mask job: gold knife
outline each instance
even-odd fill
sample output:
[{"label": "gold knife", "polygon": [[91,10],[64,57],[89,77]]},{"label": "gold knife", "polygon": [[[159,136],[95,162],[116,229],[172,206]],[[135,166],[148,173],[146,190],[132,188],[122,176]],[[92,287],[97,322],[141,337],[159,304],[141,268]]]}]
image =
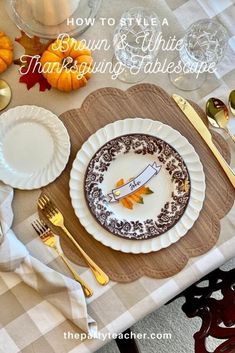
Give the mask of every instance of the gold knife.
[{"label": "gold knife", "polygon": [[179,96],[175,94],[174,93],[172,97],[182,111],[206,143],[220,164],[227,176],[234,188],[235,188],[235,173],[222,156],[214,144],[212,140],[212,136],[209,130],[193,107],[191,106],[189,102],[180,96]]}]

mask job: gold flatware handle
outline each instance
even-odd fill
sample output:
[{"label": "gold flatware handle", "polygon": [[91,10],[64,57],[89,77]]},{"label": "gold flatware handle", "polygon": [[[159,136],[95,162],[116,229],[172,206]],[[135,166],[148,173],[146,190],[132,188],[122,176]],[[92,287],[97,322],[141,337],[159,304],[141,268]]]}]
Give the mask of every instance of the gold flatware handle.
[{"label": "gold flatware handle", "polygon": [[72,274],[75,280],[81,284],[83,290],[86,297],[91,297],[93,295],[93,291],[86,283],[78,274],[73,268],[69,262],[67,260],[63,254],[58,250],[57,251],[58,255],[59,255]]},{"label": "gold flatware handle", "polygon": [[91,259],[77,242],[72,235],[67,229],[65,226],[60,227],[62,228],[65,233],[73,243],[79,251],[83,257],[89,267],[93,273],[96,279],[99,284],[104,285],[108,284],[109,280],[109,278],[99,266]]},{"label": "gold flatware handle", "polygon": [[188,101],[179,95],[173,94],[172,97],[178,106],[188,119],[203,139],[214,155],[220,164],[225,173],[233,186],[235,189],[235,173],[225,160],[216,147],[213,142],[211,133],[198,114]]},{"label": "gold flatware handle", "polygon": [[235,173],[233,170],[225,160],[216,147],[212,141],[211,141],[208,145],[214,155],[220,164],[227,176],[234,188],[235,188]]}]

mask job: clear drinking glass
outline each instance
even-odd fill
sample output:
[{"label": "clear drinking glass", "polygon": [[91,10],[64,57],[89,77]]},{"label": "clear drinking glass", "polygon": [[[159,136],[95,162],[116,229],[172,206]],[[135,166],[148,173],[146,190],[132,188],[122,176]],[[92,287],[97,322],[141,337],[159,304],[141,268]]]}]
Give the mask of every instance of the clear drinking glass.
[{"label": "clear drinking glass", "polygon": [[[226,51],[228,40],[228,35],[226,29],[219,23],[210,19],[203,19],[205,20],[200,20],[192,24],[187,31],[182,41],[182,46],[179,52],[179,56],[174,61],[176,66],[179,60],[186,69],[192,69],[193,72],[184,73],[183,69],[180,73],[172,73],[169,75],[171,81],[177,88],[188,91],[198,89],[204,82],[207,74],[206,70],[210,65],[214,63],[214,67],[221,61]],[[204,66],[204,72],[201,71]]]},{"label": "clear drinking glass", "polygon": [[156,14],[150,9],[140,7],[134,8],[124,12],[116,29],[114,35],[113,42],[115,54],[113,60],[113,66],[118,62],[123,64],[123,72],[118,76],[119,80],[129,83],[135,83],[143,80],[146,75],[143,71],[145,64],[149,62],[153,62],[156,57],[158,49],[157,44],[161,30],[161,24]]}]

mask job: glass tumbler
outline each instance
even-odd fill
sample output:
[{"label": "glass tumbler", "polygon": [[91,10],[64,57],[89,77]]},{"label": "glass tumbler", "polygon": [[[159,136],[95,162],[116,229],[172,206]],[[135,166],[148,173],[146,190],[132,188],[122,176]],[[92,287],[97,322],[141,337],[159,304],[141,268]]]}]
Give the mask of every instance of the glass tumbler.
[{"label": "glass tumbler", "polygon": [[119,23],[114,33],[113,43],[114,49],[113,67],[118,62],[122,64],[122,72],[119,74],[118,79],[127,83],[135,83],[144,79],[146,75],[143,70],[146,63],[153,62],[156,57],[158,49],[157,45],[161,31],[161,25],[157,15],[150,9],[139,7],[137,8],[133,8],[123,13]]},{"label": "glass tumbler", "polygon": [[221,61],[226,51],[228,40],[228,35],[226,29],[219,23],[210,19],[204,19],[196,22],[191,25],[186,32],[186,33],[182,40],[182,45],[178,57],[174,60],[176,65],[181,62],[181,67],[187,68],[185,70],[182,69],[179,73],[174,72],[169,75],[172,83],[179,89],[187,91],[198,89],[205,81],[209,65],[215,69],[216,65]]}]

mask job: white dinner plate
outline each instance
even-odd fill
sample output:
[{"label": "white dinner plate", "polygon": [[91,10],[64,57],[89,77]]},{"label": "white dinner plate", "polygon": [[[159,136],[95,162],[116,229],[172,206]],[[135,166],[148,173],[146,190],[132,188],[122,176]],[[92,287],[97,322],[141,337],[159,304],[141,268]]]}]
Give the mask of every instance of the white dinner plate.
[{"label": "white dinner plate", "polygon": [[13,187],[27,190],[39,188],[48,184],[57,178],[65,168],[70,154],[70,141],[68,133],[65,127],[59,118],[51,112],[43,108],[31,105],[26,105],[13,108],[4,113],[0,117],[0,180]]},{"label": "white dinner plate", "polygon": [[[134,118],[120,121],[110,124],[99,130],[86,141],[74,160],[70,181],[70,194],[75,212],[84,227],[95,239],[116,250],[133,253],[146,253],[159,250],[170,245],[180,239],[191,228],[198,217],[205,197],[205,178],[202,165],[199,158],[194,149],[185,138],[179,132],[160,122],[147,119]],[[135,204],[133,209],[126,209],[119,202],[107,203],[107,194],[115,188],[115,183],[122,178],[126,179],[135,177],[145,169],[147,165],[151,165],[155,162],[162,167],[159,174],[151,179],[147,184],[154,194],[144,196],[144,204]],[[182,180],[189,180],[189,188],[185,191],[181,190]]]}]

